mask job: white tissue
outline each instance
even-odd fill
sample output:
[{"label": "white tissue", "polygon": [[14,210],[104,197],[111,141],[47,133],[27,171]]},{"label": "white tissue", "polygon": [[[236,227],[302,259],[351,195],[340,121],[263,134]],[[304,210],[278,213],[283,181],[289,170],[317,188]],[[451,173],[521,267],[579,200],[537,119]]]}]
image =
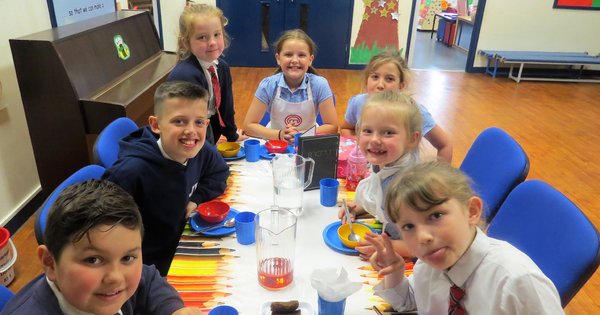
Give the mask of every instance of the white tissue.
[{"label": "white tissue", "polygon": [[338,276],[337,268],[331,268],[315,269],[311,274],[310,278],[312,287],[316,289],[319,296],[325,300],[331,302],[337,302],[342,300],[359,290],[362,285],[360,282],[350,282],[346,270],[342,267]]}]

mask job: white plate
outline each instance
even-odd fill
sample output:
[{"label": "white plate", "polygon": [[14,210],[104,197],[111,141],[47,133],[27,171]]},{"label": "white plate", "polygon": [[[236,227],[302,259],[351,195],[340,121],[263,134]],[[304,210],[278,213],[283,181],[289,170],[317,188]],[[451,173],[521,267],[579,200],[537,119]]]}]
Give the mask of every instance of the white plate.
[{"label": "white plate", "polygon": [[[301,315],[315,315],[312,305],[306,302],[299,302],[299,308],[301,311]],[[271,307],[271,302],[266,302],[261,306],[260,315],[271,315],[271,310],[270,305]]]}]

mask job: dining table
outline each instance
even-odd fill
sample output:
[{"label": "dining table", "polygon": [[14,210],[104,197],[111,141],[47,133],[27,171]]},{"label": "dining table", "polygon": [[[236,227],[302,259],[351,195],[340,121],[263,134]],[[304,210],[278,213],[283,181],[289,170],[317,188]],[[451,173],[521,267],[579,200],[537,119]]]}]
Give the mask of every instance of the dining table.
[{"label": "dining table", "polygon": [[[320,204],[319,189],[303,192],[302,206],[304,211],[297,217],[296,246],[292,283],[283,289],[269,290],[262,287],[258,281],[256,244],[240,245],[235,238],[235,228],[213,230],[212,235],[195,234],[194,230],[198,229],[198,217],[192,216],[181,237],[179,247],[173,261],[167,277],[168,282],[180,293],[186,305],[199,307],[207,312],[216,306],[224,304],[235,307],[240,314],[256,315],[271,314],[270,302],[296,300],[300,302],[301,315],[317,315],[318,297],[316,289],[311,286],[311,273],[317,269],[330,268],[338,273],[343,269],[347,272],[349,281],[362,283],[361,289],[346,298],[345,311],[346,315],[377,314],[372,308],[377,305],[381,310],[386,307],[385,301],[373,294],[372,287],[380,280],[368,262],[360,259],[357,251],[341,246],[338,241],[325,239],[337,234],[337,227],[340,223],[338,213],[342,198],[352,202],[355,192],[345,190],[345,179],[338,179],[340,183],[338,195],[338,204],[332,207],[325,207]],[[273,178],[269,156],[265,156],[255,162],[248,162],[242,157],[243,153],[235,157],[226,159],[230,167],[231,174],[228,180],[226,191],[216,199],[228,203],[231,208],[230,213],[248,211],[256,213],[273,205]],[[374,219],[367,219],[364,223],[376,229],[377,223]]]}]

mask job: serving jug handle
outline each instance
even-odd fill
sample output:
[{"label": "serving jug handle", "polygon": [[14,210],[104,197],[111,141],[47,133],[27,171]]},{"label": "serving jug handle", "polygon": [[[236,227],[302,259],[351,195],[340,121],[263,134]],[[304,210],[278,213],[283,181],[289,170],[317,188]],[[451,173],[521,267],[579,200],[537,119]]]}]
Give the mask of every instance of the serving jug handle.
[{"label": "serving jug handle", "polygon": [[315,161],[311,158],[304,158],[305,160],[305,168],[307,164],[310,163],[310,168],[306,168],[308,169],[308,178],[304,184],[304,189],[308,187],[311,184],[312,180],[315,163]]}]

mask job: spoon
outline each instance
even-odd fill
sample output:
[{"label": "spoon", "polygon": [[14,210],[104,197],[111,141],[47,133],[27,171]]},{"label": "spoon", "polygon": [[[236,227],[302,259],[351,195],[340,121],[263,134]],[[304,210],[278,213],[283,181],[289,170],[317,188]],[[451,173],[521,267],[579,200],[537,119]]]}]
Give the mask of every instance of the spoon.
[{"label": "spoon", "polygon": [[360,236],[354,233],[350,213],[347,206],[346,201],[345,199],[342,199],[343,203],[343,207],[345,212],[346,218],[347,221],[349,225],[350,233],[348,236],[348,240],[355,242],[361,241],[360,240]]},{"label": "spoon", "polygon": [[199,234],[203,232],[204,232],[218,228],[225,227],[229,228],[235,226],[235,217],[233,217],[223,223],[218,224],[206,227],[194,232],[194,234]]}]

